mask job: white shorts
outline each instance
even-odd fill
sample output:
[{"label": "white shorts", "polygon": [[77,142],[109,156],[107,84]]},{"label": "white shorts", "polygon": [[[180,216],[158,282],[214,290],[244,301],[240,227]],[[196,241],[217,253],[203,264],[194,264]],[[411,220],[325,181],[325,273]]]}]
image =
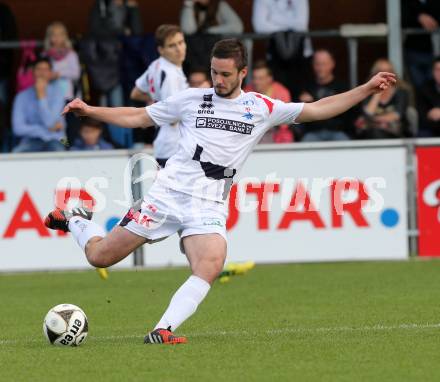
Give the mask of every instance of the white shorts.
[{"label": "white shorts", "polygon": [[148,193],[141,202],[131,208],[125,216],[119,223],[119,225],[134,233],[151,241],[159,241],[178,232],[181,238],[191,235],[217,233],[221,235],[226,239],[226,220],[227,216],[225,206],[223,203],[195,198],[193,196],[170,189],[156,183],[154,183]]}]

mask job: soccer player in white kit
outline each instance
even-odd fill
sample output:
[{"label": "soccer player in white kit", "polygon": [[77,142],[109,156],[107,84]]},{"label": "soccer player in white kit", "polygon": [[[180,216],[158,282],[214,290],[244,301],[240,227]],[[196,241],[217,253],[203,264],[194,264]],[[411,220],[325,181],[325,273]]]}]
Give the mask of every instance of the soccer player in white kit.
[{"label": "soccer player in white kit", "polygon": [[[182,65],[185,59],[186,53],[186,45],[183,33],[178,25],[164,24],[156,28],[155,37],[160,57],[152,62],[144,73],[136,80],[130,96],[134,100],[146,102],[149,96],[155,102],[161,101],[180,92],[188,87],[187,79],[182,69]],[[171,124],[165,123],[160,125],[157,135],[154,141],[154,156],[161,167],[164,167],[167,160],[177,152],[180,136],[179,127],[175,124]]]},{"label": "soccer player in white kit", "polygon": [[69,112],[130,128],[179,122],[182,135],[178,151],[159,172],[156,180],[140,205],[133,207],[115,228],[106,236],[102,228],[91,220],[91,212],[80,208],[72,211],[55,210],[48,215],[45,222],[49,228],[70,231],[85,253],[90,264],[97,267],[108,267],[120,261],[141,245],[154,242],[179,232],[183,250],[189,262],[192,274],[174,294],[167,309],[153,330],[145,338],[144,343],[186,343],[187,338],[172,333],[194,313],[222,269],[226,256],[226,221],[225,200],[235,176],[262,135],[272,126],[328,119],[344,112],[373,93],[385,90],[396,82],[394,74],[382,72],[377,74],[366,83],[349,91],[310,103],[284,103],[256,93],[244,93],[241,89],[241,84],[247,73],[247,61],[246,50],[240,41],[232,39],[218,41],[211,54],[211,74],[214,87],[210,89],[188,89],[165,100],[143,108],[116,108],[92,107],[77,98],[66,106],[64,112]]}]

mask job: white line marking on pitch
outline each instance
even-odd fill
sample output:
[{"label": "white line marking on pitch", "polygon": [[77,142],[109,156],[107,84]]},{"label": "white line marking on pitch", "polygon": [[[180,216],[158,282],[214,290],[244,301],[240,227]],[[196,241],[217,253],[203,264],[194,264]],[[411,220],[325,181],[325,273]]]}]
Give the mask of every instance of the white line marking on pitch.
[{"label": "white line marking on pitch", "polygon": [[[340,332],[373,331],[411,330],[435,329],[440,327],[440,323],[428,323],[424,324],[408,323],[410,324],[388,325],[377,324],[370,326],[353,327],[347,326],[335,327],[299,328],[288,328],[268,329],[263,332],[255,331],[223,331],[203,332],[199,333],[195,332],[189,332],[184,334],[191,337],[210,337],[214,336],[249,335],[257,335],[263,333],[267,334],[300,333]],[[137,335],[95,336],[91,335],[88,341],[107,341],[129,339],[143,338],[145,336],[136,334]],[[0,345],[41,342],[41,339],[32,338],[30,339],[0,339]]]}]

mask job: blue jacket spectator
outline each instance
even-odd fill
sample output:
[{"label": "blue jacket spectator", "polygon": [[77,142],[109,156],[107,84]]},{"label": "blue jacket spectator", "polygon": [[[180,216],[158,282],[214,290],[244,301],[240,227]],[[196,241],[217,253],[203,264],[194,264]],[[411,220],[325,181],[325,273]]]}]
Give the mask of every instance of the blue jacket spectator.
[{"label": "blue jacket spectator", "polygon": [[64,151],[65,148],[61,141],[65,136],[65,122],[64,118],[61,114],[64,106],[64,95],[63,91],[57,82],[49,82],[52,74],[50,61],[46,58],[40,58],[34,64],[33,72],[35,79],[35,85],[19,93],[14,100],[12,122],[13,128],[13,132],[16,136],[21,137],[20,143],[14,148],[13,152],[59,151]]}]

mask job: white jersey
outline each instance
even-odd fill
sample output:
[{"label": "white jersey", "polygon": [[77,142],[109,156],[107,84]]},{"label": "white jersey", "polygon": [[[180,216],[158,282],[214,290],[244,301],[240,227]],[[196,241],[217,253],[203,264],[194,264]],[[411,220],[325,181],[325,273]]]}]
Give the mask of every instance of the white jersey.
[{"label": "white jersey", "polygon": [[[164,100],[169,97],[174,95],[183,90],[188,88],[187,80],[183,72],[182,68],[172,63],[163,57],[159,57],[149,65],[148,69],[136,80],[135,84],[141,91],[150,95],[155,102]],[[167,124],[160,124],[160,129],[154,143],[154,154],[156,158],[167,159],[177,152],[178,142],[180,138],[180,133],[178,127],[165,123]]]},{"label": "white jersey", "polygon": [[198,89],[190,88],[162,101],[146,107],[147,112],[157,125],[170,124],[178,122],[180,126],[181,137],[177,153],[169,159],[164,169],[159,171],[157,182],[177,191],[200,198],[222,202],[226,199],[235,176],[242,167],[253,148],[268,129],[274,126],[294,123],[303,108],[303,103],[285,103],[254,92],[244,93],[233,99],[228,99],[217,96],[213,89]]}]

